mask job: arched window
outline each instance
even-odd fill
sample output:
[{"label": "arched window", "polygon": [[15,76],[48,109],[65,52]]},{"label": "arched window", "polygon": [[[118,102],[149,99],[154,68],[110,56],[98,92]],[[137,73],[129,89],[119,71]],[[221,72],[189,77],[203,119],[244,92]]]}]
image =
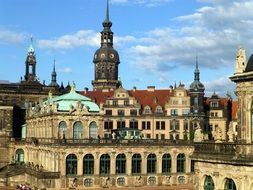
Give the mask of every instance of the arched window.
[{"label": "arched window", "polygon": [[225,185],[224,190],[236,190],[237,189],[235,184],[233,180],[229,178],[227,178],[225,182]]},{"label": "arched window", "polygon": [[75,154],[71,154],[67,156],[66,161],[66,175],[77,175],[77,158]]},{"label": "arched window", "polygon": [[109,175],[110,173],[110,156],[107,154],[103,154],[100,158],[100,175]]},{"label": "arched window", "polygon": [[154,154],[149,154],[147,158],[147,173],[155,173],[156,171],[156,155]]},{"label": "arched window", "polygon": [[89,137],[95,139],[97,138],[97,126],[96,122],[91,122],[89,126]]},{"label": "arched window", "polygon": [[119,154],[118,156],[117,154],[116,161],[116,174],[125,174],[126,172],[126,156],[123,154]]},{"label": "arched window", "polygon": [[170,154],[164,154],[162,158],[162,173],[167,174],[165,173],[170,173],[171,171],[171,158]]},{"label": "arched window", "polygon": [[79,121],[78,121],[74,123],[73,130],[73,139],[82,139],[83,135],[83,126],[81,122]]},{"label": "arched window", "polygon": [[15,161],[18,163],[23,163],[24,161],[24,150],[22,149],[17,149],[15,155]]},{"label": "arched window", "polygon": [[184,173],[185,171],[185,155],[183,154],[179,154],[177,157],[177,172],[180,173]]},{"label": "arched window", "polygon": [[94,173],[94,158],[92,154],[86,154],[83,159],[83,174],[86,175],[93,175]]},{"label": "arched window", "polygon": [[214,184],[213,180],[211,176],[207,176],[205,177],[204,186],[204,190],[214,190]]},{"label": "arched window", "polygon": [[140,174],[141,172],[141,165],[142,161],[141,156],[140,154],[134,154],[132,157],[132,174]]},{"label": "arched window", "polygon": [[66,136],[67,125],[65,121],[61,121],[59,124],[58,134],[58,138],[61,139],[65,138]]}]

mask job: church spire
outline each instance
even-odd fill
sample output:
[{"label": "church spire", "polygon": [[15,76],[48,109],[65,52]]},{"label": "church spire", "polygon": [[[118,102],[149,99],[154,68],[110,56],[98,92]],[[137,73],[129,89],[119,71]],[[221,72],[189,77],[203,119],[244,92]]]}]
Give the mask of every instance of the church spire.
[{"label": "church spire", "polygon": [[112,25],[112,23],[109,18],[109,0],[107,0],[106,12],[106,16],[104,22],[103,21],[104,31],[105,29],[110,30],[110,28]]},{"label": "church spire", "polygon": [[55,67],[55,63],[56,61],[54,58],[53,70],[51,76],[51,82],[49,86],[59,86],[57,83],[57,78],[56,80],[57,75]]},{"label": "church spire", "polygon": [[198,67],[198,56],[196,56],[196,65],[194,73],[194,79],[195,81],[199,81],[201,79],[199,77],[200,73]]},{"label": "church spire", "polygon": [[31,34],[30,40],[30,44],[28,50],[28,54],[34,54],[35,51],[33,47],[33,37]]}]

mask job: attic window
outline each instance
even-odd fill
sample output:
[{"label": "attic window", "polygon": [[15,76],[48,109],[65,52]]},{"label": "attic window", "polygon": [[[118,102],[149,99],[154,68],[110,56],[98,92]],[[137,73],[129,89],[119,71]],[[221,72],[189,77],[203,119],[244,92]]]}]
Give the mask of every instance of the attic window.
[{"label": "attic window", "polygon": [[147,106],[144,108],[144,112],[142,113],[146,114],[150,114],[151,112],[151,110],[149,106]]},{"label": "attic window", "polygon": [[157,106],[155,112],[159,114],[163,113],[162,107],[161,106]]},{"label": "attic window", "polygon": [[216,108],[218,107],[218,102],[211,102],[211,107]]}]

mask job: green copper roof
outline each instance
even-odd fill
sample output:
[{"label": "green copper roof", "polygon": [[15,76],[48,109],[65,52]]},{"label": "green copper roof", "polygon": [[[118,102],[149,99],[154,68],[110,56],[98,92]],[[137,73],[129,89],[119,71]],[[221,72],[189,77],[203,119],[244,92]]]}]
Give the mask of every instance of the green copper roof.
[{"label": "green copper roof", "polygon": [[77,106],[78,102],[80,103],[82,107],[86,107],[89,112],[98,112],[100,111],[99,106],[95,103],[91,101],[91,99],[77,93],[76,92],[74,88],[75,87],[71,87],[71,91],[69,93],[56,97],[51,97],[49,100],[51,104],[56,103],[58,107],[57,110],[60,111],[69,111],[71,107],[74,108]]},{"label": "green copper roof", "polygon": [[31,43],[28,49],[28,53],[34,53],[35,51]]}]

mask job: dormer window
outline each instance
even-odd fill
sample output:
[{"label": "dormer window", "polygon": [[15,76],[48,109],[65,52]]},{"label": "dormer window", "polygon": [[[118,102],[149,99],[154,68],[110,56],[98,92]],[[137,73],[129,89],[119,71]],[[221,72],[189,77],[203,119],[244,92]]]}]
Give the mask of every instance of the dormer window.
[{"label": "dormer window", "polygon": [[155,113],[160,114],[164,113],[163,112],[162,107],[161,106],[157,106],[155,112]]},{"label": "dormer window", "polygon": [[211,107],[216,108],[219,106],[218,102],[211,102]]},{"label": "dormer window", "polygon": [[151,114],[151,108],[148,106],[147,105],[144,109],[144,112],[142,113],[147,114]]}]

